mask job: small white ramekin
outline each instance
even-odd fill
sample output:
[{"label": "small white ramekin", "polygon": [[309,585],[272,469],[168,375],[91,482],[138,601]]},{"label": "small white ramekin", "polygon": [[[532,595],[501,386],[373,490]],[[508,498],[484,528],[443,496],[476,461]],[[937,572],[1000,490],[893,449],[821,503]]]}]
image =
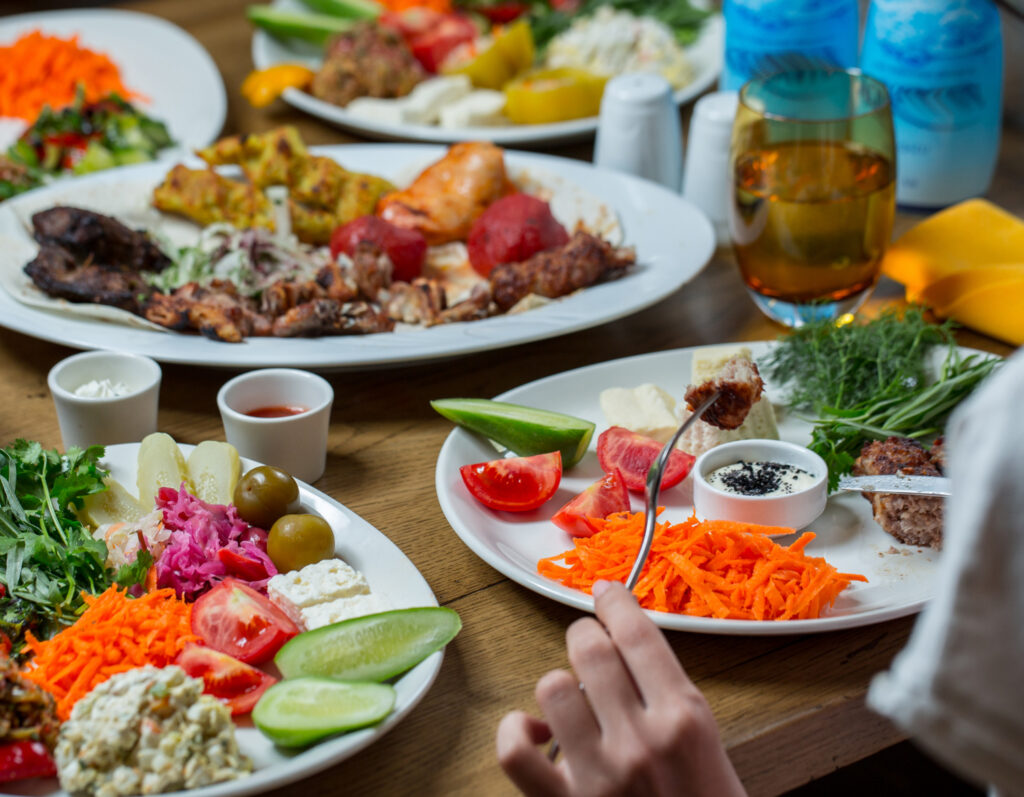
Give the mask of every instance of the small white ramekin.
[{"label": "small white ramekin", "polygon": [[[244,373],[226,382],[218,392],[217,401],[228,442],[235,446],[242,456],[283,469],[299,480],[312,483],[324,473],[328,432],[334,394],[330,383],[318,375],[302,370],[282,368],[267,368]],[[264,407],[281,405],[306,407],[307,411],[294,415],[275,418],[253,417],[245,413]]]},{"label": "small white ramekin", "polygon": [[[64,448],[135,442],[156,431],[160,388],[162,372],[156,361],[144,356],[112,351],[92,351],[71,356],[58,362],[48,373],[48,386],[54,400]],[[91,381],[104,379],[126,385],[129,393],[116,397],[84,397],[75,395],[75,389]]]},{"label": "small white ramekin", "polygon": [[[718,446],[704,453],[698,459],[693,470],[694,511],[701,519],[718,519],[800,529],[809,525],[823,512],[827,498],[827,466],[822,458],[807,448],[783,441],[762,439],[736,441]],[[725,492],[710,485],[706,477],[716,469],[743,461],[773,461],[798,467],[810,473],[815,480],[806,488],[796,493],[777,496],[746,496]]]}]

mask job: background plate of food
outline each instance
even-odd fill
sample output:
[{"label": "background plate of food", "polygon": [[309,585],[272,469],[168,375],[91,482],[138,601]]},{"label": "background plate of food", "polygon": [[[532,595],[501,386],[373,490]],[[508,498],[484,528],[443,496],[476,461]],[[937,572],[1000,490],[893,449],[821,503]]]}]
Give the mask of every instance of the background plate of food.
[{"label": "background plate of food", "polygon": [[[379,723],[346,733],[333,735],[303,747],[278,747],[256,728],[247,712],[253,708],[252,701],[243,706],[229,703],[230,708],[239,710],[236,723],[227,718],[227,709],[223,708],[218,715],[218,736],[214,738],[208,721],[203,727],[202,733],[198,732],[175,745],[174,756],[180,755],[179,764],[182,769],[170,772],[160,766],[159,757],[144,758],[145,750],[135,759],[136,748],[129,747],[122,750],[118,748],[119,739],[110,740],[107,755],[101,760],[97,758],[96,750],[83,754],[82,761],[89,762],[77,768],[64,760],[62,750],[67,745],[81,744],[83,740],[77,738],[69,723],[64,726],[58,739],[56,756],[61,769],[62,782],[79,784],[78,793],[98,789],[101,784],[112,793],[140,793],[131,789],[131,778],[147,776],[146,789],[153,792],[168,791],[181,783],[182,771],[186,772],[185,777],[194,778],[197,783],[203,783],[202,771],[208,773],[206,782],[210,784],[177,793],[187,793],[196,797],[209,797],[260,793],[313,774],[345,759],[368,746],[385,734],[413,710],[429,689],[439,672],[443,657],[443,650],[436,650],[403,674],[388,680],[394,687],[394,707]],[[149,561],[156,560],[155,572],[159,574],[155,583],[162,589],[155,594],[148,579],[145,583],[152,588],[139,599],[139,605],[144,604],[146,598],[161,595],[160,600],[181,604],[168,587],[173,585],[175,591],[186,590],[186,594],[201,582],[209,578],[209,583],[203,583],[200,601],[233,583],[237,586],[240,582],[219,582],[223,575],[210,575],[194,562],[187,569],[180,566],[182,560],[176,559],[174,564],[168,566],[169,570],[182,575],[185,581],[172,584],[164,583],[161,557],[177,557],[183,554],[182,541],[173,535],[192,534],[192,542],[188,545],[198,545],[201,538],[203,545],[211,545],[213,540],[221,540],[215,546],[225,544],[214,557],[212,549],[207,552],[211,559],[225,562],[234,561],[221,556],[226,552],[249,556],[250,565],[259,564],[260,558],[251,558],[253,549],[245,546],[258,545],[263,553],[263,561],[269,561],[264,554],[274,552],[272,544],[267,545],[265,532],[255,532],[252,528],[238,536],[237,528],[249,526],[244,521],[240,521],[233,508],[227,510],[222,506],[209,506],[222,502],[208,494],[206,503],[175,489],[165,490],[168,496],[160,495],[158,505],[165,510],[159,523],[151,518],[161,515],[159,508],[154,515],[145,515],[136,519],[88,530],[106,539],[105,549],[108,567],[115,567],[122,561],[132,562],[144,538],[146,547],[153,555]],[[383,534],[358,516],[325,494],[303,483],[299,483],[300,512],[318,515],[326,521],[334,535],[333,554],[357,572],[353,574],[340,563],[336,564],[336,572],[355,577],[355,581],[337,582],[336,591],[346,584],[349,591],[340,593],[355,595],[340,601],[364,601],[364,605],[355,615],[378,612],[388,608],[401,609],[416,607],[437,607],[437,602],[429,586],[409,559]],[[134,494],[137,477],[140,491],[147,491],[151,496],[157,482],[151,483],[142,472],[153,465],[153,457],[140,457],[140,452],[157,438],[164,438],[170,447],[174,448],[174,442],[162,435],[153,435],[141,444],[125,444],[109,446],[98,464],[130,492]],[[209,625],[201,619],[199,603],[191,603],[192,632],[205,642],[200,647],[187,642],[183,651],[181,642],[167,641],[154,632],[151,639],[174,646],[175,650],[182,650],[180,656],[170,660],[199,677],[202,672],[202,664],[195,671],[187,662],[186,656],[196,648],[211,652],[211,656],[217,657],[216,649],[223,650],[222,643],[227,637],[203,636],[203,629],[219,634],[228,628],[227,624]],[[4,784],[6,793],[56,796],[65,794],[55,778],[39,778]],[[295,605],[281,604],[273,583],[266,581],[267,571],[246,574],[247,570],[227,571],[230,576],[269,594],[274,606],[292,616]],[[225,471],[209,472],[211,462],[219,462],[223,459],[225,464],[233,458],[222,457],[221,452],[226,444],[214,442],[213,447],[219,451],[206,459],[206,465],[196,465],[204,474],[204,483],[207,490],[218,484],[217,489],[231,489],[224,486],[228,477]],[[119,508],[125,506],[125,498],[110,502],[86,503],[85,516],[87,521],[99,518],[96,522],[108,521],[112,518],[119,516]],[[113,663],[125,649],[124,645],[111,643],[106,666],[112,666],[116,675],[105,677],[101,668],[99,676],[93,675],[94,690],[102,690],[102,683],[107,677],[119,678],[141,672],[137,669],[122,673]],[[331,589],[329,585],[331,573],[319,568],[317,575],[319,580],[311,574],[300,588],[306,590],[303,594],[307,600],[316,590]],[[199,488],[191,485],[192,469],[197,458],[192,455],[202,447],[181,446],[181,456],[188,458],[188,470],[182,474],[186,490],[192,494],[204,492]],[[40,652],[33,661],[35,668],[30,676],[58,697],[58,710],[61,711],[62,700],[70,700],[72,692],[65,694],[41,678],[37,673],[46,665],[40,665],[37,659],[47,654]],[[110,701],[111,709],[118,696],[105,694],[101,697],[84,694],[75,698],[80,702],[89,700],[92,704],[89,708],[94,712],[101,710],[101,701]],[[185,527],[179,526],[172,533],[166,524],[169,511],[176,513],[182,511],[181,519],[191,512],[191,520],[187,521]],[[123,717],[119,714],[116,722],[127,722],[130,727],[132,711],[143,711],[145,706],[129,702],[121,706]],[[123,604],[126,599],[123,592],[117,592],[111,587],[105,590],[98,590],[108,602]],[[234,454],[234,481],[238,481],[238,472],[245,473],[259,464],[249,460],[241,460],[239,472],[237,454]],[[296,580],[288,581],[299,572],[294,571],[282,577],[287,581],[280,589],[280,596],[294,595]],[[109,729],[102,723],[111,721],[111,711],[107,710],[104,722],[95,721],[88,732],[96,734],[110,734]],[[213,607],[212,615],[224,620],[228,613],[223,610],[227,607],[213,599],[206,607]],[[158,661],[153,657],[164,656],[166,652],[146,651],[147,664],[163,668],[167,661]],[[263,662],[261,671],[275,677],[281,674],[272,662]],[[220,759],[215,751],[208,755],[200,743],[200,739],[209,746],[219,745]],[[25,571],[40,566],[32,559],[26,556],[23,565]],[[87,659],[92,653],[86,651],[86,647],[95,648],[80,638],[77,643],[82,645],[82,656]],[[96,634],[96,639],[100,639],[98,627],[101,620],[98,616],[92,619],[98,630],[84,632],[88,640],[90,632]],[[361,595],[353,593],[349,587],[358,582],[365,587]],[[70,682],[53,675],[53,669],[48,671],[54,678],[53,684],[65,685]],[[79,668],[95,674],[97,670],[96,666],[86,664]],[[314,565],[305,566],[311,568],[318,568],[334,560],[328,558]],[[124,769],[133,768],[133,772],[121,771],[120,776],[114,775],[120,762]],[[237,747],[221,738],[226,733],[237,742]],[[154,504],[150,496],[150,507],[138,506],[139,511],[148,513]],[[149,447],[149,455],[163,446],[158,443]],[[302,608],[299,612],[310,612],[318,607],[310,603],[308,608]],[[130,623],[122,621],[122,627],[127,634]],[[307,624],[306,628],[318,628],[325,624],[321,622],[317,625]],[[39,637],[45,640],[46,636],[35,626]],[[227,525],[232,529],[227,533],[231,541],[224,537]],[[320,608],[339,605],[337,601],[333,604],[322,604]],[[160,668],[156,673],[167,674],[169,670]],[[74,631],[76,626],[72,625],[64,631]],[[212,682],[206,686],[211,692],[214,688]],[[290,681],[287,677],[278,684],[286,684]],[[146,474],[150,477],[156,475],[149,469]],[[44,641],[36,644],[43,646],[51,643]],[[80,569],[84,567],[80,560],[76,560]],[[194,583],[186,580],[192,578],[200,579]],[[79,717],[73,716],[71,722],[77,722]],[[94,777],[98,779],[89,784],[89,779]],[[119,777],[118,785],[111,785]],[[125,760],[120,761],[120,755],[126,756]],[[173,467],[164,471],[173,473]],[[260,535],[263,540],[262,544],[257,540]],[[144,609],[133,610],[141,614]],[[94,497],[110,495],[102,493]],[[107,533],[103,534],[103,529],[110,529]],[[279,647],[281,639],[274,643]],[[148,720],[142,719],[143,727]],[[205,530],[194,531],[204,526]],[[258,600],[261,596],[253,592]],[[239,760],[238,753],[245,758]],[[172,504],[165,503],[173,498]],[[132,664],[139,666],[136,659]],[[129,529],[139,529],[125,533]],[[228,770],[229,762],[234,762]],[[57,643],[59,636],[52,641]],[[244,602],[244,593],[240,598]],[[177,705],[178,695],[174,700]],[[100,657],[104,655],[101,648]],[[252,658],[248,661],[258,662]],[[262,580],[250,581],[254,578]],[[218,760],[222,763],[217,767]],[[299,640],[301,636],[292,639]]]},{"label": "background plate of food", "polygon": [[[574,549],[574,537],[551,521],[557,510],[609,472],[608,464],[617,462],[612,443],[603,455],[600,433],[617,425],[661,441],[653,444],[656,453],[678,426],[686,385],[702,381],[711,368],[741,347],[737,345],[673,350],[615,360],[555,375],[506,391],[497,400],[565,414],[597,424],[587,451],[563,476],[551,500],[531,511],[494,511],[475,498],[459,469],[465,466],[493,460],[500,455],[489,440],[461,428],[453,431],[438,454],[435,483],[441,508],[458,537],[492,567],[532,591],[576,608],[593,611],[592,596],[559,580],[568,560],[559,560],[538,572],[538,562]],[[834,605],[807,619],[756,620],[653,611],[649,614],[662,628],[728,635],[776,635],[829,631],[871,624],[915,613],[933,596],[939,556],[937,549],[923,544],[905,544],[874,521],[871,504],[859,493],[830,495],[823,513],[805,529],[817,535],[803,550],[808,557],[824,558],[832,575],[859,574],[866,582],[842,578]],[[741,428],[726,434],[701,422],[682,439],[679,446],[695,455],[733,439],[775,437],[804,447],[811,442],[812,427],[804,413],[785,404],[793,394],[791,384],[783,392],[765,371],[766,358],[777,344],[751,342],[748,353],[761,367],[767,389]],[[684,525],[693,512],[693,475],[660,494],[659,505],[666,507],[658,520]],[[926,510],[926,521],[935,528],[896,528],[896,534],[915,541],[941,541],[941,510]],[[591,554],[602,567],[631,567],[636,546],[610,554],[610,548]],[[631,493],[632,512],[643,512],[642,476],[639,491]],[[597,494],[610,501],[615,491],[605,483]],[[785,547],[801,535],[771,537]],[[941,356],[925,366],[937,374]],[[592,504],[603,511],[620,511],[605,504]],[[914,499],[941,505],[942,498]],[[978,378],[992,366],[983,365]],[[639,546],[639,535],[629,544]],[[601,397],[608,389],[621,389]]]},{"label": "background plate of food", "polygon": [[[305,76],[295,72],[283,94],[285,101],[308,113],[369,137],[448,143],[475,137],[507,145],[536,145],[562,143],[594,136],[603,84],[610,76],[634,70],[661,73],[672,86],[679,105],[693,100],[713,84],[721,71],[724,31],[721,17],[673,0],[645,4],[603,0],[580,3],[534,3],[532,10],[510,20],[507,16],[527,8],[529,4],[458,3],[442,13],[434,10],[439,4],[396,13],[374,3],[304,3],[300,0],[278,0],[250,11],[250,19],[260,27],[253,36],[252,57],[257,71],[285,64],[306,67]],[[346,16],[309,17],[312,5]],[[368,58],[353,59],[351,52],[370,52]]]},{"label": "background plate of food", "polygon": [[[91,80],[103,69],[115,70],[130,100],[145,114],[165,124],[171,139],[184,151],[209,144],[221,130],[226,114],[226,94],[220,74],[211,57],[194,38],[176,25],[152,15],[113,9],[78,9],[23,14],[0,18],[0,48],[10,48],[34,32],[41,34],[38,39],[24,39],[23,46],[35,52],[34,69],[45,68],[50,62],[45,52],[58,46],[55,37],[67,41],[76,36],[77,48],[92,51],[93,62],[88,53],[79,55],[61,81],[58,74],[31,76],[21,66],[19,76],[54,91],[54,102],[59,105],[67,104],[71,98],[61,91],[62,83],[74,84],[73,69],[82,69],[80,80]],[[30,120],[13,118],[0,113],[7,139],[0,141],[5,148]],[[12,80],[6,91],[13,93],[16,83]],[[8,50],[8,57],[17,58],[15,50]],[[109,85],[97,76],[97,85]]]},{"label": "background plate of food", "polygon": [[[162,361],[240,368],[276,365],[337,369],[401,364],[488,350],[577,331],[633,313],[671,294],[701,270],[715,247],[707,218],[678,195],[648,181],[549,156],[504,152],[491,144],[473,143],[444,148],[412,145],[354,145],[306,150],[294,131],[287,128],[243,139],[227,139],[202,152],[208,163],[230,164],[222,174],[201,163],[131,167],[41,189],[1,206],[0,323],[23,333],[81,348],[109,348],[146,354]],[[384,239],[385,252],[361,242],[354,250],[335,232],[352,224],[386,228],[399,240]],[[530,256],[503,237],[508,229],[534,230],[539,219],[544,245],[532,240]],[[280,206],[270,200],[270,185],[291,180]],[[415,273],[402,274],[411,249],[418,258]]]}]

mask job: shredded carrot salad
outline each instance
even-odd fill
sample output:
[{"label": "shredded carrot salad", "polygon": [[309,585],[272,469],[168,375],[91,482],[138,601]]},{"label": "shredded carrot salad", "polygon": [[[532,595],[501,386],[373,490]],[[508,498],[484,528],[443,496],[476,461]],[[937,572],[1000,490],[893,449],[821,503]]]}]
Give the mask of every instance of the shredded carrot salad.
[{"label": "shredded carrot salad", "polygon": [[12,44],[0,47],[0,116],[17,117],[33,123],[46,104],[56,110],[71,104],[75,99],[77,89],[81,85],[86,102],[94,102],[114,92],[126,100],[139,97],[123,86],[118,67],[108,56],[81,46],[77,35],[64,39],[35,30],[23,35]]},{"label": "shredded carrot salad", "polygon": [[[808,531],[788,547],[782,547],[765,535],[783,533],[793,530],[726,521],[699,521],[694,516],[679,524],[658,523],[649,557],[634,591],[642,608],[722,619],[772,620],[817,618],[852,581],[867,581],[862,575],[840,573],[822,558],[806,556],[803,549],[816,536]],[[606,519],[592,518],[599,531],[589,538],[575,538],[575,549],[538,561],[538,573],[589,594],[597,580],[626,581],[642,541],[645,513],[616,513]]]},{"label": "shredded carrot salad", "polygon": [[75,703],[95,687],[115,674],[148,665],[163,667],[173,662],[186,643],[199,640],[191,631],[191,606],[176,597],[173,589],[159,589],[133,600],[113,585],[98,596],[82,595],[88,608],[75,623],[49,640],[39,641],[30,633],[26,633],[26,649],[33,654],[23,675],[56,697],[58,715],[63,721],[68,718]]}]

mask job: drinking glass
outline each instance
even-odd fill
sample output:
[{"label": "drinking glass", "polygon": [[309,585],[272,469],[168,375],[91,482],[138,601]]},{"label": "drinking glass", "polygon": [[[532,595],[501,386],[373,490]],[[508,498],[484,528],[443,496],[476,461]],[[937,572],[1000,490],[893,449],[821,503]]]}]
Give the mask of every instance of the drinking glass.
[{"label": "drinking glass", "polygon": [[810,69],[781,72],[751,80],[742,87],[730,148],[731,174],[730,231],[742,277],[757,306],[770,318],[794,328],[814,319],[831,318],[856,311],[866,299],[877,281],[882,257],[891,236],[895,205],[895,150],[889,97],[883,84],[854,70]]}]

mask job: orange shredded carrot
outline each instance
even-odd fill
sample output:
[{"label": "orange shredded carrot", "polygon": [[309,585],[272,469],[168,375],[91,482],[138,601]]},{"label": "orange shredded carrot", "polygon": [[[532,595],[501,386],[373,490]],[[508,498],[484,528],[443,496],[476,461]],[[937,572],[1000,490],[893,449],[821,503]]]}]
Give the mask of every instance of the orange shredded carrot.
[{"label": "orange shredded carrot", "polygon": [[59,109],[71,104],[75,99],[77,88],[81,86],[86,102],[94,102],[114,92],[126,100],[139,97],[124,87],[117,65],[106,55],[81,46],[77,35],[64,39],[57,36],[47,36],[37,29],[23,35],[10,45],[0,46],[0,116],[17,117],[33,123],[44,106]]},{"label": "orange shredded carrot", "polygon": [[389,11],[394,12],[403,12],[412,9],[422,8],[442,13],[448,13],[452,11],[453,7],[451,0],[379,0],[377,1]]},{"label": "orange shredded carrot", "polygon": [[191,631],[191,606],[176,597],[173,589],[156,590],[133,600],[114,585],[98,596],[82,595],[88,608],[75,623],[49,640],[39,641],[30,633],[26,634],[27,650],[33,654],[23,674],[56,698],[58,715],[63,721],[68,718],[75,703],[100,683],[117,673],[147,665],[162,667],[172,662],[188,642],[199,640]]},{"label": "orange shredded carrot", "polygon": [[[793,532],[789,529],[726,521],[699,521],[694,516],[679,524],[658,523],[649,557],[634,590],[640,605],[646,609],[725,619],[770,620],[808,619],[818,617],[852,581],[867,581],[863,575],[840,573],[822,558],[807,556],[803,549],[816,535],[807,531],[788,547],[779,546],[767,535]],[[622,512],[603,519],[592,518],[599,531],[589,538],[575,538],[573,550],[538,561],[538,573],[589,594],[596,580],[626,581],[642,541],[645,514]]]}]

